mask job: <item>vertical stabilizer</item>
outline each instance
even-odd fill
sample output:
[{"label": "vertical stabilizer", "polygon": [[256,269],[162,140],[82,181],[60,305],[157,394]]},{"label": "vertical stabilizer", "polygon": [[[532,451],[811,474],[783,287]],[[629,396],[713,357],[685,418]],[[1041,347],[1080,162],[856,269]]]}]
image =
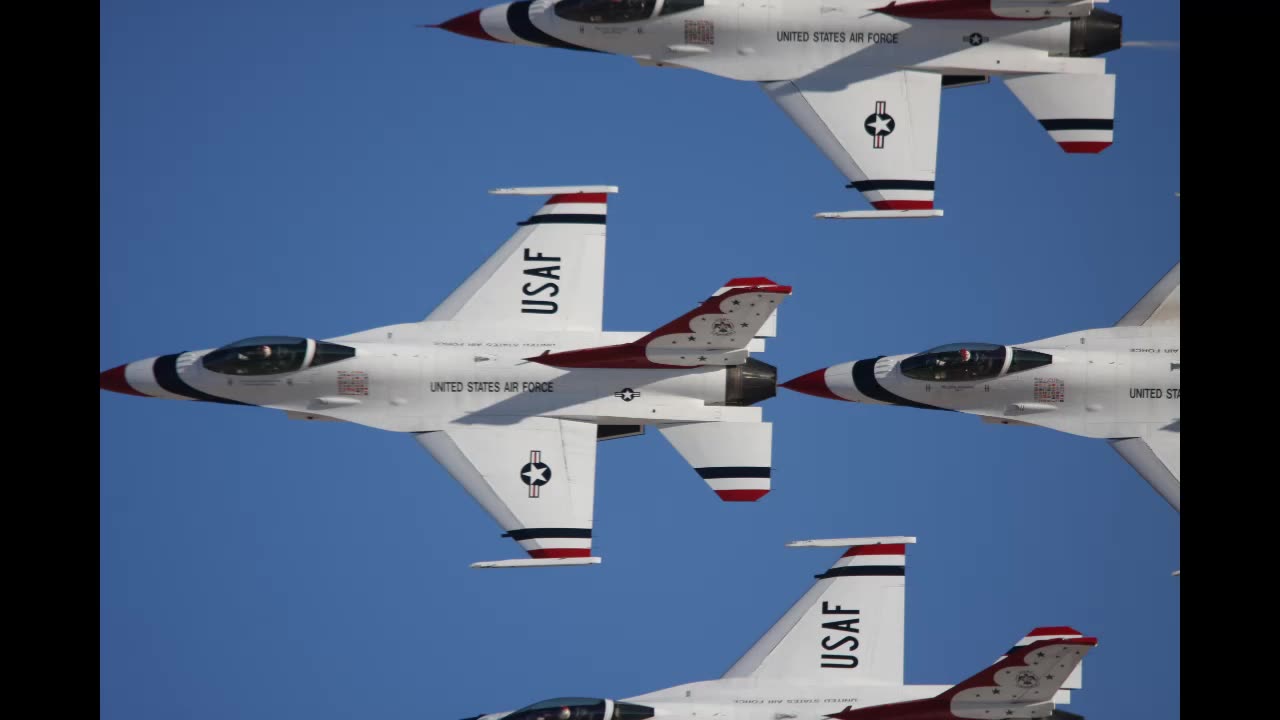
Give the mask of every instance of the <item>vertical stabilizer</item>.
[{"label": "vertical stabilizer", "polygon": [[802,678],[807,683],[871,685],[902,685],[903,665],[906,546],[915,542],[915,537],[876,537],[792,542],[789,547],[844,547],[849,548],[827,571],[819,575],[813,587],[727,671],[724,677]]}]

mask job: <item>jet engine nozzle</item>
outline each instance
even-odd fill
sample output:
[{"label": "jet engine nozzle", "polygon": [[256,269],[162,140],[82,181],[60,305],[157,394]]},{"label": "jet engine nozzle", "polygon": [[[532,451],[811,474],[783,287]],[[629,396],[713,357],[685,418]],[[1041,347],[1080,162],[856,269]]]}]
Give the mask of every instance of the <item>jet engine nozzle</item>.
[{"label": "jet engine nozzle", "polygon": [[1122,44],[1122,16],[1105,10],[1095,6],[1090,14],[1084,17],[1074,18],[1070,21],[1069,57],[1094,57],[1120,48]]},{"label": "jet engine nozzle", "polygon": [[726,374],[725,404],[731,406],[748,406],[776,396],[777,383],[777,367],[753,358],[749,358],[745,364],[729,367]]}]

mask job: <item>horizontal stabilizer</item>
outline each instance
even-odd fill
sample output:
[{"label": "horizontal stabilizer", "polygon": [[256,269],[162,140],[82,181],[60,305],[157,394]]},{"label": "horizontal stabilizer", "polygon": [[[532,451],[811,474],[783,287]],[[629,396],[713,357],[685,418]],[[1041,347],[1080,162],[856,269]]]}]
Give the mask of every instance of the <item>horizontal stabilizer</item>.
[{"label": "horizontal stabilizer", "polygon": [[539,196],[565,194],[588,193],[603,193],[612,194],[620,192],[618,186],[606,185],[573,185],[569,186],[546,186],[499,188],[490,190],[489,194],[505,195]]},{"label": "horizontal stabilizer", "polygon": [[879,537],[822,539],[795,541],[786,544],[786,547],[851,547],[867,545],[890,544],[913,544],[917,542],[916,537],[902,536],[883,536]]},{"label": "horizontal stabilizer", "polygon": [[1111,145],[1113,140],[1116,77],[1112,74],[1073,74],[1047,73],[1005,78],[1005,84],[1058,144],[1068,153],[1098,153]]},{"label": "horizontal stabilizer", "polygon": [[518,559],[494,561],[485,561],[473,563],[470,567],[482,569],[515,568],[559,566],[576,566],[600,564],[602,560],[600,557],[590,556],[591,557],[569,558],[525,559]]},{"label": "horizontal stabilizer", "polygon": [[677,451],[699,474],[723,501],[756,501],[768,493],[771,487],[772,424],[765,422],[704,422],[666,425],[658,428]]},{"label": "horizontal stabilizer", "polygon": [[916,218],[943,217],[943,209],[934,208],[919,210],[875,210],[824,212],[815,214],[815,218],[822,219],[893,219]]},{"label": "horizontal stabilizer", "polygon": [[1078,676],[1075,671],[1085,656],[1098,642],[1096,638],[1082,636],[1069,627],[1037,629],[993,665],[940,694],[936,699],[947,703],[952,714],[959,718],[1012,717],[1047,717],[1053,710],[1053,699],[1066,682]]},{"label": "horizontal stabilizer", "polygon": [[720,294],[707,299],[697,308],[641,338],[631,343],[543,354],[525,360],[561,368],[659,368],[742,365],[748,361],[748,346],[770,319],[778,306],[792,291],[792,287],[779,285],[766,278],[751,278],[752,284],[736,286],[732,280]]}]

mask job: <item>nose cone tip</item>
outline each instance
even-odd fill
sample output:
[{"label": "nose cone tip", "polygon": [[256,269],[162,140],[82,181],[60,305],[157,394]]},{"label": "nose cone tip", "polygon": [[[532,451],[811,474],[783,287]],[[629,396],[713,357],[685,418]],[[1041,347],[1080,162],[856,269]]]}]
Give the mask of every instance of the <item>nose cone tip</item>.
[{"label": "nose cone tip", "polygon": [[484,30],[480,17],[482,11],[476,10],[435,25],[429,25],[424,27],[438,28],[455,34],[478,39],[500,42]]},{"label": "nose cone tip", "polygon": [[825,376],[827,369],[823,368],[800,376],[779,385],[790,390],[824,398],[840,400],[844,399],[833,393],[826,383]]},{"label": "nose cone tip", "polygon": [[100,389],[123,394],[141,396],[145,397],[145,395],[135,390],[128,384],[125,374],[126,365],[121,365],[100,373]]}]

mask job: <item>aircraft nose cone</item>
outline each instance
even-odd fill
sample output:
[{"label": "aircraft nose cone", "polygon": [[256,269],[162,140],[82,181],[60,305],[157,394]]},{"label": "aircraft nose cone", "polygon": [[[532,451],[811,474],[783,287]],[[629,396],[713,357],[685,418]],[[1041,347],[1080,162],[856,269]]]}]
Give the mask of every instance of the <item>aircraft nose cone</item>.
[{"label": "aircraft nose cone", "polygon": [[146,397],[146,395],[135,390],[128,384],[125,374],[126,365],[121,365],[100,373],[100,389],[119,393]]},{"label": "aircraft nose cone", "polygon": [[803,375],[783,383],[779,386],[798,392],[829,399],[844,400],[830,390],[825,378],[827,367]]},{"label": "aircraft nose cone", "polygon": [[445,30],[460,35],[488,41],[502,42],[485,32],[480,17],[482,10],[477,10],[456,17],[439,24],[426,26]]}]

